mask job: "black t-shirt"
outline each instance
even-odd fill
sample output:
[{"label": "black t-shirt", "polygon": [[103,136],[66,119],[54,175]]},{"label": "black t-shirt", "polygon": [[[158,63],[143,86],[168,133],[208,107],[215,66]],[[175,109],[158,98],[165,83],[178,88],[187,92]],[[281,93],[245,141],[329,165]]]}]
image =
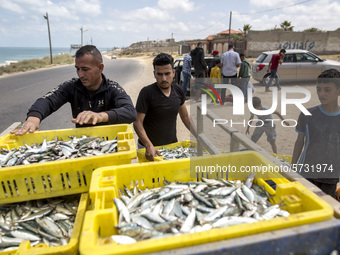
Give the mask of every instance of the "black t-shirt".
[{"label": "black t-shirt", "polygon": [[306,178],[310,178],[320,182],[329,183],[336,183],[339,181],[340,173],[340,111],[331,114],[324,111],[320,105],[307,110],[312,114],[307,116],[302,113],[300,114],[296,128],[296,131],[300,134],[305,135],[305,144],[303,152],[302,151],[297,169],[299,174]]},{"label": "black t-shirt", "polygon": [[176,121],[180,106],[184,104],[185,100],[185,96],[180,86],[175,84],[171,85],[171,92],[169,97],[165,96],[159,88],[158,89],[157,83],[155,83],[145,87],[141,90],[137,100],[136,107],[137,112],[146,114],[143,123],[144,128],[148,137],[154,146],[164,145],[177,142],[176,129]]}]

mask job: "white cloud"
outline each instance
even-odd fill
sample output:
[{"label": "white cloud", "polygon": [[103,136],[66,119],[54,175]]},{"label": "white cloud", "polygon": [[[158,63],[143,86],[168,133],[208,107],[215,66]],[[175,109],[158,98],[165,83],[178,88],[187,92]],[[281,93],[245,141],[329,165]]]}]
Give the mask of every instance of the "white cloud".
[{"label": "white cloud", "polygon": [[82,16],[83,15],[87,15],[93,17],[97,16],[101,14],[101,8],[100,1],[98,0],[76,0],[74,1],[70,1],[65,4],[65,7],[69,9],[73,14]]},{"label": "white cloud", "polygon": [[157,4],[158,4],[159,8],[172,11],[186,11],[184,12],[192,11],[194,8],[194,2],[188,1],[190,0],[159,0]]},{"label": "white cloud", "polygon": [[150,7],[145,7],[140,9],[134,10],[127,12],[124,13],[120,11],[116,11],[117,16],[125,20],[131,20],[136,21],[136,25],[138,26],[138,21],[156,21],[154,22],[167,21],[172,19],[172,17],[165,11],[163,11],[159,9]]},{"label": "white cloud", "polygon": [[251,6],[260,7],[264,7],[279,8],[294,4],[295,3],[291,0],[278,0],[274,1],[266,0],[250,0],[249,3]]},{"label": "white cloud", "polygon": [[21,14],[25,13],[24,7],[23,9],[19,4],[18,4],[13,1],[0,0],[0,5],[1,9],[5,9],[13,12]]}]

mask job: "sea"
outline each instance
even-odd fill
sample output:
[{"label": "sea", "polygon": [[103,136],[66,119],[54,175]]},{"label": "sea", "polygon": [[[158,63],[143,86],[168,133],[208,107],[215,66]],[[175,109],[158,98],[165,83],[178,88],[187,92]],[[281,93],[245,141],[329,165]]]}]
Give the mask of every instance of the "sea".
[{"label": "sea", "polygon": [[[33,59],[41,59],[47,56],[50,56],[50,48],[48,47],[0,47],[0,66],[5,65],[6,65],[6,61],[19,61]],[[55,56],[61,54],[67,53],[71,54],[75,54],[76,50],[70,50],[70,47],[59,47],[53,48],[52,46],[52,56]],[[110,49],[104,48],[97,48],[102,52],[109,50]]]}]

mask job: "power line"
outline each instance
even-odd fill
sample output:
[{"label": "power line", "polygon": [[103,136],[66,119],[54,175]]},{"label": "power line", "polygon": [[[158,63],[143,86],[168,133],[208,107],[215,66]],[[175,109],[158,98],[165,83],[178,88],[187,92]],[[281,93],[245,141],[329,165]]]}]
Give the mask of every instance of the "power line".
[{"label": "power line", "polygon": [[308,2],[313,1],[311,0],[308,0],[304,1],[290,5],[282,7],[275,8],[262,11],[256,12],[240,13],[236,13],[239,14],[257,14],[269,12],[278,10],[287,8],[298,5]]}]

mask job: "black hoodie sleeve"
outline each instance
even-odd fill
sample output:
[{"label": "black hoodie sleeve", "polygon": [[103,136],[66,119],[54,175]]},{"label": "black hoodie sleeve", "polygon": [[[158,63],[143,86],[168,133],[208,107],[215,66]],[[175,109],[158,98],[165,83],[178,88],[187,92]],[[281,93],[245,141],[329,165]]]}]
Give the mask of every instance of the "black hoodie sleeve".
[{"label": "black hoodie sleeve", "polygon": [[125,91],[118,83],[110,81],[109,91],[110,99],[114,105],[115,106],[105,112],[109,115],[109,124],[129,124],[135,121],[137,116],[137,114],[134,106],[130,97]]},{"label": "black hoodie sleeve", "polygon": [[30,108],[27,114],[27,117],[34,116],[34,117],[38,117],[41,121],[57,110],[66,103],[68,102],[68,98],[70,87],[74,85],[75,80],[70,80],[63,83],[46,94],[42,97],[38,99],[37,100]]}]

